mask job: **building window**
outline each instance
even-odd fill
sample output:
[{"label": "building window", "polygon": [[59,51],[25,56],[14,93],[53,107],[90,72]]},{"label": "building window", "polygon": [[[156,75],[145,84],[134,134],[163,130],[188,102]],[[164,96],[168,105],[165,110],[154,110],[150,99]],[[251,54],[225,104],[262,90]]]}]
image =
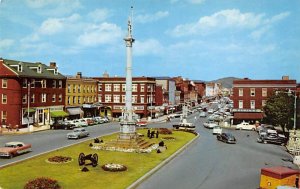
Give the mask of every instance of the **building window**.
[{"label": "building window", "polygon": [[2,88],[7,88],[7,81],[9,80],[5,79],[2,79]]},{"label": "building window", "polygon": [[239,109],[243,109],[243,100],[239,100]]},{"label": "building window", "polygon": [[126,84],[122,84],[122,92],[126,91]]},{"label": "building window", "polygon": [[42,96],[41,102],[44,103],[46,102],[47,94],[43,93]]},{"label": "building window", "polygon": [[137,84],[133,84],[132,87],[132,92],[137,92]]},{"label": "building window", "polygon": [[132,103],[137,103],[137,95],[132,95]]},{"label": "building window", "polygon": [[267,101],[266,100],[262,100],[262,107],[265,106]]},{"label": "building window", "polygon": [[27,95],[25,95],[27,94],[23,95],[22,99],[22,103],[25,104],[27,103]]},{"label": "building window", "polygon": [[73,84],[73,93],[76,93],[76,86],[77,85]]},{"label": "building window", "polygon": [[140,98],[140,103],[144,103],[144,95],[141,95]]},{"label": "building window", "polygon": [[89,93],[90,89],[89,85],[88,87],[87,85],[87,93]]},{"label": "building window", "polygon": [[39,65],[37,71],[38,73],[42,73],[42,69],[41,65]]},{"label": "building window", "polygon": [[81,85],[79,85],[78,88],[78,93],[82,92],[81,91]]},{"label": "building window", "polygon": [[83,93],[85,93],[86,89],[85,84],[83,87]]},{"label": "building window", "polygon": [[33,88],[35,88],[35,83],[36,83],[35,79],[31,79],[30,87]]},{"label": "building window", "polygon": [[53,94],[52,97],[52,102],[56,102],[56,94]]},{"label": "building window", "polygon": [[250,91],[250,96],[255,96],[255,88],[251,88]]},{"label": "building window", "polygon": [[59,80],[59,88],[62,88],[62,80]]},{"label": "building window", "polygon": [[83,97],[83,103],[87,102],[86,101],[86,97]]},{"label": "building window", "polygon": [[100,94],[98,94],[98,102],[102,102],[102,95]]},{"label": "building window", "polygon": [[122,95],[122,103],[125,103],[126,98],[125,95]]},{"label": "building window", "polygon": [[68,83],[67,90],[69,94],[71,90],[71,88],[70,83],[69,85]]},{"label": "building window", "polygon": [[77,97],[78,101],[78,104],[81,104],[81,100],[80,96]]},{"label": "building window", "polygon": [[250,107],[251,109],[255,109],[255,100],[251,100],[250,103]]},{"label": "building window", "polygon": [[2,104],[7,104],[7,95],[6,94],[2,94]]},{"label": "building window", "polygon": [[87,102],[90,103],[90,97],[87,97]]},{"label": "building window", "polygon": [[239,91],[239,96],[243,96],[243,89],[240,88]]},{"label": "building window", "polygon": [[100,91],[101,93],[102,89],[102,84],[98,84],[98,91]]},{"label": "building window", "polygon": [[114,102],[116,103],[120,103],[120,97],[121,96],[117,95],[112,96],[114,97]]},{"label": "building window", "polygon": [[6,119],[7,121],[7,111],[1,111],[1,124],[6,124],[7,123]]},{"label": "building window", "polygon": [[105,91],[111,91],[111,84],[105,84]]},{"label": "building window", "polygon": [[21,63],[20,65],[19,63],[18,68],[18,72],[22,72],[23,69],[21,68],[23,68]]},{"label": "building window", "polygon": [[31,103],[34,103],[35,101],[35,94],[32,94],[31,99]]},{"label": "building window", "polygon": [[267,88],[262,88],[262,97],[267,97]]},{"label": "building window", "polygon": [[73,100],[73,104],[76,104],[76,97],[74,95]]},{"label": "building window", "polygon": [[22,86],[23,88],[27,88],[27,79],[23,79]]},{"label": "building window", "polygon": [[56,80],[53,80],[52,87],[55,88],[56,88]]},{"label": "building window", "polygon": [[105,102],[111,102],[111,95],[105,95]]},{"label": "building window", "polygon": [[42,80],[42,88],[46,88],[47,84],[47,81],[46,80]]},{"label": "building window", "polygon": [[120,84],[114,84],[114,90],[115,92],[119,92],[120,90]]},{"label": "building window", "polygon": [[70,96],[66,97],[68,98],[68,103],[70,106],[71,101]]},{"label": "building window", "polygon": [[144,92],[145,91],[145,87],[144,84],[142,84],[141,83],[140,88],[141,91],[139,92]]}]

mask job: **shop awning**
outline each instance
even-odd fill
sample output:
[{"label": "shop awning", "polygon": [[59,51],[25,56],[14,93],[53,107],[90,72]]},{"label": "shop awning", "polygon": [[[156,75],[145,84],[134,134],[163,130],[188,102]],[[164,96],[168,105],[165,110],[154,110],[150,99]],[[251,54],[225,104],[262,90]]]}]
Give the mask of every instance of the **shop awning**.
[{"label": "shop awning", "polygon": [[70,115],[66,112],[61,110],[62,111],[54,111],[50,112],[52,118],[53,117],[65,117]]},{"label": "shop awning", "polygon": [[[29,113],[30,113],[37,111],[33,108],[29,108]],[[28,111],[28,109],[24,109],[26,110],[23,112],[27,113]]]},{"label": "shop awning", "polygon": [[67,110],[70,116],[71,115],[78,115],[83,114],[83,110],[82,112],[81,108],[77,107],[79,108],[68,108]]},{"label": "shop awning", "polygon": [[234,112],[234,119],[262,119],[263,117],[263,113],[257,113],[241,112]]}]

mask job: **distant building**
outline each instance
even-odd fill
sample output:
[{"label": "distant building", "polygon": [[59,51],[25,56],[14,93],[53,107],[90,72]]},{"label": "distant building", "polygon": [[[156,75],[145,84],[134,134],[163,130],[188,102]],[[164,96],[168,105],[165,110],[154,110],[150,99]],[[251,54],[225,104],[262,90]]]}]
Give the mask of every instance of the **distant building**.
[{"label": "distant building", "polygon": [[157,85],[161,85],[162,86],[163,94],[163,103],[165,103],[169,105],[175,105],[175,95],[176,87],[175,82],[172,78],[168,77],[155,77],[156,83]]},{"label": "distant building", "polygon": [[196,87],[196,90],[198,94],[197,97],[198,95],[198,100],[197,98],[198,103],[200,103],[202,99],[202,97],[206,96],[205,95],[206,85],[204,81],[197,80],[193,80],[194,83]]},{"label": "distant building", "polygon": [[295,90],[296,88],[296,80],[291,80],[287,77],[283,77],[282,80],[252,80],[247,78],[233,81],[233,94],[232,99],[234,103],[233,113],[234,119],[234,123],[242,122],[243,120],[247,121],[251,121],[253,122],[257,120],[261,120],[264,115],[262,110],[264,105],[265,105],[268,98],[274,91],[281,90],[290,90],[288,89]]},{"label": "distant building", "polygon": [[97,109],[101,106],[94,103],[98,102],[97,96],[98,97],[97,89],[98,85],[97,84],[97,80],[91,79],[93,78],[83,77],[81,72],[77,72],[77,75],[73,76],[68,76],[67,79],[66,84],[66,98],[65,103],[66,109],[68,112],[70,116],[70,118],[74,118],[89,117],[99,116],[99,109]]},{"label": "distant building", "polygon": [[205,92],[205,96],[208,97],[215,97],[221,94],[221,83],[208,82],[207,84],[206,82]]},{"label": "distant building", "polygon": [[180,76],[173,78],[175,80],[176,88],[177,91],[180,91],[180,103],[182,104],[187,103],[191,105],[195,105],[197,103],[198,99],[198,91],[196,90],[196,86],[194,82],[190,80],[182,78],[183,77]]},{"label": "distant building", "polygon": [[51,62],[50,66],[40,63],[34,63],[12,60],[0,59],[0,104],[0,116],[1,124],[3,125],[22,128],[33,124],[37,126],[45,126],[50,125],[52,117],[63,117],[67,115],[67,113],[63,111],[65,98],[66,79],[63,75],[59,73],[55,62]]},{"label": "distant building", "polygon": [[[104,77],[95,77],[94,79],[98,81],[98,103],[102,103],[102,107],[100,109],[100,114],[103,116],[113,117],[116,118],[123,115],[122,114],[125,107],[125,101],[126,77],[110,77],[107,75]],[[156,94],[156,83],[155,78],[145,77],[132,77],[132,97],[134,113],[138,114],[141,117],[147,117],[151,115],[151,113],[154,118],[155,114],[154,111],[156,104],[155,98]]]}]

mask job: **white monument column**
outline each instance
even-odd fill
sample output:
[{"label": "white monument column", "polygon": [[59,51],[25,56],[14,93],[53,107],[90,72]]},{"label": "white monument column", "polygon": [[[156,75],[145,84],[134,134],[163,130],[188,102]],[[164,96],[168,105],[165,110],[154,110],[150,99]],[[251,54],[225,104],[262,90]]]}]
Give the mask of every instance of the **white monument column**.
[{"label": "white monument column", "polygon": [[126,46],[127,55],[126,74],[126,88],[125,105],[124,120],[121,122],[120,131],[121,132],[119,136],[122,139],[130,139],[135,138],[136,134],[136,127],[135,129],[136,124],[134,120],[133,119],[132,96],[132,45],[134,41],[134,40],[132,36],[132,27],[131,18],[129,18],[128,23],[128,33],[126,37],[124,39]]}]

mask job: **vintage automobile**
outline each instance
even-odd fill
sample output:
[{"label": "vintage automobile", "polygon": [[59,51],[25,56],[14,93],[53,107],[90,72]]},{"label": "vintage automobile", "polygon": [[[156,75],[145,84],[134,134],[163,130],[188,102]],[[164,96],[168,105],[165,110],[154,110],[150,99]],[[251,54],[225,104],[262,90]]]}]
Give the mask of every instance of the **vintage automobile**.
[{"label": "vintage automobile", "polygon": [[217,135],[217,140],[227,143],[234,144],[236,143],[236,140],[234,136],[230,133],[222,133],[219,135]]},{"label": "vintage automobile", "polygon": [[199,117],[206,117],[206,115],[207,117],[206,112],[200,112]]},{"label": "vintage automobile", "polygon": [[213,133],[213,135],[217,134],[221,134],[222,132],[222,128],[219,126],[215,126],[213,129],[212,135]]},{"label": "vintage automobile", "polygon": [[241,129],[246,130],[251,130],[255,131],[256,130],[256,126],[254,125],[252,125],[246,122],[242,122],[242,123],[236,125],[236,129],[239,130],[243,130]]},{"label": "vintage automobile", "polygon": [[261,136],[257,139],[257,142],[267,144],[267,143],[278,144],[283,146],[286,145],[287,141],[287,137],[283,136],[285,135],[279,134],[269,133],[271,134],[268,134]]},{"label": "vintage automobile", "polygon": [[74,125],[68,123],[67,121],[58,120],[56,121],[52,124],[50,125],[50,129],[65,129],[65,130],[69,129],[73,129]]},{"label": "vintage automobile", "polygon": [[203,122],[203,126],[207,128],[212,129],[217,126],[218,126],[217,123],[216,123],[213,121],[208,121],[204,123]]},{"label": "vintage automobile", "polygon": [[67,134],[67,138],[70,139],[78,139],[89,136],[89,132],[84,129],[86,128],[75,128],[73,131],[73,132]]},{"label": "vintage automobile", "polygon": [[195,129],[195,125],[193,123],[185,122],[181,122],[179,123],[173,124],[173,128],[179,130],[194,131]]},{"label": "vintage automobile", "polygon": [[31,151],[31,144],[25,144],[22,142],[9,142],[5,144],[5,146],[0,148],[0,157],[6,157],[11,158],[20,154],[26,153]]},{"label": "vintage automobile", "polygon": [[136,126],[141,127],[146,127],[147,125],[147,121],[141,120],[137,122],[136,121]]}]

